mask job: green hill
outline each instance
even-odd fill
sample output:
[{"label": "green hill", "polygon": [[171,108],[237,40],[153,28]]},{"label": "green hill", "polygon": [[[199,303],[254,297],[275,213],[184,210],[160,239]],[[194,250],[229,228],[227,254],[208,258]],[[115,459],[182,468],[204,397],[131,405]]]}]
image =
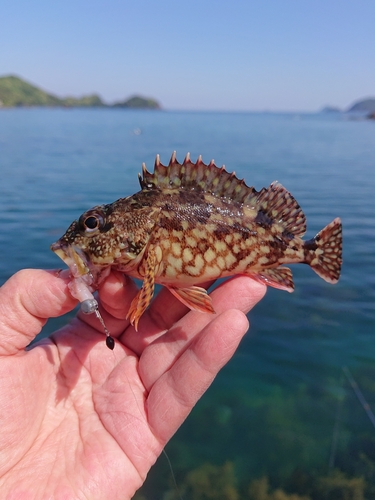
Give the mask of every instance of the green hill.
[{"label": "green hill", "polygon": [[16,76],[10,76],[0,77],[0,105],[7,107],[34,106],[59,106],[70,107],[93,106],[103,106],[104,104],[98,95],[87,96],[80,98],[76,98],[70,97],[62,99],[48,93]]},{"label": "green hill", "polygon": [[[102,107],[107,106],[98,95],[94,94],[77,98],[73,97],[61,98],[46,92],[35,86],[16,76],[8,76],[0,77],[0,107],[44,106],[55,107]],[[160,106],[155,100],[138,96],[135,96],[122,102],[115,103],[112,107],[133,108],[160,109]]]},{"label": "green hill", "polygon": [[127,108],[140,109],[160,109],[159,103],[153,99],[149,98],[145,98],[138,96],[134,96],[122,102],[118,102],[113,105],[113,107]]},{"label": "green hill", "polygon": [[69,98],[62,99],[63,105],[67,107],[85,107],[83,106],[92,107],[101,107],[105,106],[105,105],[99,96],[95,94],[92,95],[86,96],[85,96],[81,98],[67,97]]},{"label": "green hill", "polygon": [[0,77],[0,100],[2,105],[7,107],[24,106],[57,106],[61,105],[61,100],[51,94],[47,93],[33,85],[15,76]]}]

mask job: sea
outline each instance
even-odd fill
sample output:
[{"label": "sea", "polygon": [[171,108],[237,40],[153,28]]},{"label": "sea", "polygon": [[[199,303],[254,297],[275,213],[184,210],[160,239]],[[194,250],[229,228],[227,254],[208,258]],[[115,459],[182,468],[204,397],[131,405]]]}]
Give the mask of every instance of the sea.
[{"label": "sea", "polygon": [[[83,211],[97,204],[108,203],[139,191],[138,177],[143,161],[151,171],[157,153],[165,165],[174,150],[181,162],[188,151],[194,160],[200,155],[207,164],[212,159],[258,190],[277,180],[289,190],[300,204],[307,218],[307,238],[312,237],[335,217],[341,217],[343,225],[343,267],[340,282],[333,286],[323,281],[307,265],[292,266],[295,284],[294,294],[269,288],[265,297],[249,314],[250,328],[234,356],[221,372],[166,448],[173,473],[164,454],[158,459],[137,499],[204,498],[252,498],[249,492],[254,481],[267,477],[269,489],[281,488],[290,493],[308,493],[305,485],[338,475],[344,481],[363,477],[368,498],[375,498],[375,129],[375,121],[354,118],[345,114],[154,111],[114,109],[19,109],[0,109],[0,285],[21,268],[59,268],[62,262],[48,248]],[[232,486],[233,496],[198,496],[210,481],[216,485],[223,481]],[[70,320],[72,314],[48,322],[42,334],[47,335]]]}]

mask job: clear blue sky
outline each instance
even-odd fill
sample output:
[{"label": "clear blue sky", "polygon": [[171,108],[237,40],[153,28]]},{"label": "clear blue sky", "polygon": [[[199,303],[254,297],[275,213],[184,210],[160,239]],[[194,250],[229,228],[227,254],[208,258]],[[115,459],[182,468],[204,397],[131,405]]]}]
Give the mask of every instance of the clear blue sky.
[{"label": "clear blue sky", "polygon": [[166,109],[271,110],[314,111],[329,103],[344,109],[356,99],[375,95],[375,0],[369,0],[233,0],[229,1],[187,0],[101,0],[2,0],[0,7],[0,75],[16,74],[59,96],[76,96],[96,92],[107,102],[123,99],[136,93],[157,98]]}]

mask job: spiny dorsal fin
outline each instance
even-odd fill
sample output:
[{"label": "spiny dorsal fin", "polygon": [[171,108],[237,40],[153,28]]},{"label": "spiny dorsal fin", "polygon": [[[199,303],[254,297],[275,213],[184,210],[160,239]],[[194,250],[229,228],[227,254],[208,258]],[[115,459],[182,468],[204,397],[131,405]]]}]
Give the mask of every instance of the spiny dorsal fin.
[{"label": "spiny dorsal fin", "polygon": [[142,166],[142,177],[139,176],[140,183],[142,190],[153,189],[174,189],[178,188],[203,191],[218,197],[234,201],[248,205],[255,205],[258,193],[253,187],[248,187],[243,180],[237,178],[234,172],[230,173],[226,171],[224,165],[220,168],[216,166],[213,159],[209,164],[205,164],[200,155],[196,163],[192,163],[189,152],[181,165],[176,159],[176,154],[174,151],[167,167],[160,162],[159,154],[155,159],[154,173],[148,172],[145,165]]},{"label": "spiny dorsal fin", "polygon": [[185,189],[197,191],[203,191],[225,200],[234,201],[256,210],[258,213],[257,218],[259,223],[267,225],[273,222],[279,223],[288,232],[297,236],[303,236],[306,230],[306,220],[301,208],[294,198],[282,185],[277,182],[272,183],[268,188],[263,188],[258,192],[252,187],[247,186],[244,181],[237,178],[235,172],[231,173],[227,172],[224,166],[218,169],[213,160],[207,165],[203,161],[200,155],[196,163],[192,163],[189,152],[181,165],[177,160],[174,151],[167,167],[160,162],[159,154],[156,158],[153,173],[148,172],[144,163],[142,167],[142,176],[139,177],[142,190],[159,189]]}]

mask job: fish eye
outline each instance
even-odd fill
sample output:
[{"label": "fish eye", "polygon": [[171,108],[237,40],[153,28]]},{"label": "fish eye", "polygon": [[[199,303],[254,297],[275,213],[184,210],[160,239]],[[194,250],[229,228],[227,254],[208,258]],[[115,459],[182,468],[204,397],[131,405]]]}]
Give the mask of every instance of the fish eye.
[{"label": "fish eye", "polygon": [[87,214],[88,213],[81,215],[79,222],[81,229],[84,233],[92,233],[96,231],[102,227],[104,223],[104,219],[103,219],[102,215],[101,215],[97,213],[93,213]]},{"label": "fish eye", "polygon": [[84,224],[85,225],[87,229],[92,229],[90,230],[97,229],[99,225],[99,221],[97,217],[91,216],[90,216],[85,219]]}]

